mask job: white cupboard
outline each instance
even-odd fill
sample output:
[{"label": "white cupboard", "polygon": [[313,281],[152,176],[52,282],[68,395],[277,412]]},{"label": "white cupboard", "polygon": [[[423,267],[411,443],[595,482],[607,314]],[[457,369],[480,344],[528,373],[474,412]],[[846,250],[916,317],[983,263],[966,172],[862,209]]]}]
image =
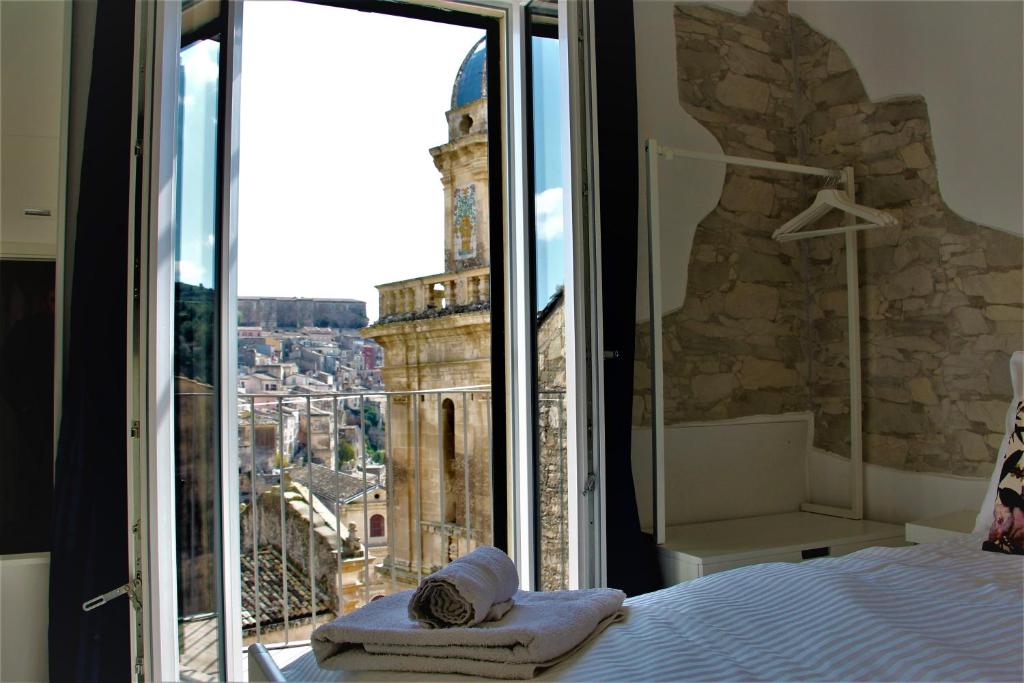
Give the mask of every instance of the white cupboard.
[{"label": "white cupboard", "polygon": [[69,2],[29,0],[3,0],[0,4],[0,256],[7,258],[56,258],[63,222],[65,130],[66,126],[68,33],[71,9]]},{"label": "white cupboard", "polygon": [[[53,260],[60,279],[63,247],[70,33],[72,8],[70,0],[0,0],[0,260]],[[47,680],[47,649],[49,552],[0,556],[0,614],[0,680]],[[60,305],[60,286],[57,282],[58,310]]]}]

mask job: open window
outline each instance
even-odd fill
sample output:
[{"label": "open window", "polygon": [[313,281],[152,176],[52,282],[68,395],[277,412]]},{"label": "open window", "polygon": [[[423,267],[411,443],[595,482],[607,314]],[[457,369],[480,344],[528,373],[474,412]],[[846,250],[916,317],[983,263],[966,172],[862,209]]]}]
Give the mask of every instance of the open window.
[{"label": "open window", "polygon": [[[325,232],[301,233],[318,211],[308,193],[335,166],[367,164],[360,173],[386,185],[371,169],[403,166],[384,144],[399,131],[368,91],[345,91],[364,115],[357,136],[376,137],[377,158],[359,156],[352,139],[315,174],[294,161],[263,169],[272,179],[257,192],[284,200],[246,210],[255,172],[244,165],[261,153],[246,133],[251,74],[269,66],[239,49],[261,42],[239,3],[186,2],[181,13],[159,4],[148,18],[154,38],[152,96],[149,178],[140,222],[146,302],[146,338],[140,342],[148,373],[146,465],[140,469],[149,606],[147,667],[153,678],[239,678],[243,647],[251,642],[286,645],[302,642],[317,625],[381,595],[414,586],[421,577],[486,542],[506,549],[518,563],[525,588],[552,589],[592,584],[595,571],[581,569],[580,533],[593,509],[580,484],[594,468],[591,437],[578,442],[578,382],[589,387],[592,378],[577,371],[578,338],[570,331],[580,307],[574,298],[580,243],[569,238],[568,182],[560,164],[565,152],[565,54],[552,5],[528,25],[522,5],[448,5],[442,10],[416,3],[269,3],[243,6],[252,15],[294,8],[295,32],[277,20],[277,66],[287,63],[286,33],[315,46],[317,21],[429,22],[473,32],[448,80],[442,138],[414,152],[429,159],[440,200],[435,238],[439,267],[385,276],[387,252],[414,251],[412,237],[385,235],[384,224],[404,195],[371,204],[378,222],[343,221],[335,229],[367,240],[373,249],[333,249]],[[266,286],[276,273],[320,269],[325,278],[360,259],[378,263],[372,299],[251,289],[245,280],[249,245],[262,240],[276,258],[257,264]],[[289,95],[283,85],[273,90],[297,112],[256,137],[289,150],[328,150],[330,131],[314,135],[315,88]],[[330,193],[337,214],[370,196],[335,182]],[[335,75],[354,68],[373,74],[374,62],[357,55],[334,64]],[[381,31],[380,45],[401,54],[403,42]],[[300,242],[304,259],[288,258],[290,241]],[[263,216],[274,231],[253,232]]]}]

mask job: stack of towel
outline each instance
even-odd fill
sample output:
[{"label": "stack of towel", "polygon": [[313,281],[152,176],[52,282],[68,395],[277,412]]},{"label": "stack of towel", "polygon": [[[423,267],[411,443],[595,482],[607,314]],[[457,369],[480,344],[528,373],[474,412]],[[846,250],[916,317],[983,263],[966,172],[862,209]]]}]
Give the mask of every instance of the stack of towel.
[{"label": "stack of towel", "polygon": [[424,580],[416,591],[407,591],[384,597],[315,630],[310,641],[318,664],[324,668],[466,674],[494,678],[525,679],[575,653],[584,643],[622,616],[623,592],[611,589],[544,592],[520,592],[514,565],[502,551],[485,545]]}]

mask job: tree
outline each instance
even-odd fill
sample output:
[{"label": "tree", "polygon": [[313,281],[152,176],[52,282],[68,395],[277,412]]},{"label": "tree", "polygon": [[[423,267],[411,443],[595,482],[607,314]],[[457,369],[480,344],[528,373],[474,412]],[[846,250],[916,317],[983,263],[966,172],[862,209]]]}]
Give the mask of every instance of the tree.
[{"label": "tree", "polygon": [[356,456],[354,447],[347,440],[340,440],[337,447],[337,456],[339,465],[346,464],[354,460]]}]

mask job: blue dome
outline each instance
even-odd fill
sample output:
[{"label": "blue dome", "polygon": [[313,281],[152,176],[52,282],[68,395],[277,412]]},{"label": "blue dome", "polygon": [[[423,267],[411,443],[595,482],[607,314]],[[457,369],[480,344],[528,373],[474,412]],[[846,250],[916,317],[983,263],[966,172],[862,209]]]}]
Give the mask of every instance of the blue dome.
[{"label": "blue dome", "polygon": [[456,109],[470,103],[487,97],[486,56],[486,37],[482,37],[469,52],[461,65],[453,87],[451,109]]}]

